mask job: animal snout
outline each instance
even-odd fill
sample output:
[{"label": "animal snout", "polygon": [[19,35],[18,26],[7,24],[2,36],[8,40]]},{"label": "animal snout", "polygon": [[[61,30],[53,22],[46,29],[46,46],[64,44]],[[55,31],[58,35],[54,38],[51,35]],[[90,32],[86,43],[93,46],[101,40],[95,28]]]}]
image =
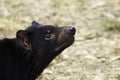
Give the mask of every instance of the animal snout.
[{"label": "animal snout", "polygon": [[74,35],[76,31],[76,29],[74,27],[70,26],[66,28],[66,31],[70,34]]}]

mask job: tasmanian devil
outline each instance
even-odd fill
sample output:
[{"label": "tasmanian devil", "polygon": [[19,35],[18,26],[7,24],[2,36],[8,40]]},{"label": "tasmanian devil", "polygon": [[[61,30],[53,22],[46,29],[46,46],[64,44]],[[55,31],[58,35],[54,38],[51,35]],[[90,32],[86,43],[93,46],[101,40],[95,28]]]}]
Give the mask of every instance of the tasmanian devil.
[{"label": "tasmanian devil", "polygon": [[74,37],[76,30],[74,27],[70,26],[66,26],[60,27],[53,25],[42,25],[35,21],[33,21],[31,25],[27,29],[23,30],[18,30],[16,33],[16,38],[12,38],[12,39],[7,38],[0,40],[0,80],[35,80],[43,71],[53,59],[65,49],[71,45],[72,45],[74,41]]}]

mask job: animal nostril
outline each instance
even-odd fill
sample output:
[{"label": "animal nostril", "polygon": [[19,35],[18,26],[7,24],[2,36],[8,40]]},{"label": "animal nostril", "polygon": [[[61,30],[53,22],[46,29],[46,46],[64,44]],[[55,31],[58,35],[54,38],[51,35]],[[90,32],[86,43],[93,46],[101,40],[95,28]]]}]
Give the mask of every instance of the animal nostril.
[{"label": "animal nostril", "polygon": [[68,27],[66,28],[67,32],[74,35],[76,31],[76,29],[75,28],[70,26],[71,27]]}]

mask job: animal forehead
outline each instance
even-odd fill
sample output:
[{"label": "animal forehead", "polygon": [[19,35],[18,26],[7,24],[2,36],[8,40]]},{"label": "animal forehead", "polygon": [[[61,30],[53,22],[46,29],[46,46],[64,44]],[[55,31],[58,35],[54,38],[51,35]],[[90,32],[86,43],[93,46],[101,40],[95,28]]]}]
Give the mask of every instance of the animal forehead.
[{"label": "animal forehead", "polygon": [[53,29],[57,27],[54,25],[44,25],[41,27],[48,29]]},{"label": "animal forehead", "polygon": [[39,28],[41,31],[45,31],[49,33],[49,32],[53,31],[57,31],[59,28],[59,27],[52,25],[45,25]]}]

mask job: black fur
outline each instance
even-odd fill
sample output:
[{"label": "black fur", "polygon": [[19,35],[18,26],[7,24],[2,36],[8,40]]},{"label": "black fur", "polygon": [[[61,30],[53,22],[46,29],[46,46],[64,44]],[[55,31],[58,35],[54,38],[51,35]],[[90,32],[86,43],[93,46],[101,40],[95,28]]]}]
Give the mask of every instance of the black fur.
[{"label": "black fur", "polygon": [[34,80],[36,79],[38,75],[40,75],[43,71],[54,58],[59,54],[66,48],[70,46],[74,41],[74,37],[75,31],[76,31],[74,27],[57,27],[53,25],[42,25],[34,21],[33,21],[31,26],[30,26],[25,30],[21,30],[17,31],[16,36],[16,38],[12,39],[7,39],[0,40],[0,80]]}]

